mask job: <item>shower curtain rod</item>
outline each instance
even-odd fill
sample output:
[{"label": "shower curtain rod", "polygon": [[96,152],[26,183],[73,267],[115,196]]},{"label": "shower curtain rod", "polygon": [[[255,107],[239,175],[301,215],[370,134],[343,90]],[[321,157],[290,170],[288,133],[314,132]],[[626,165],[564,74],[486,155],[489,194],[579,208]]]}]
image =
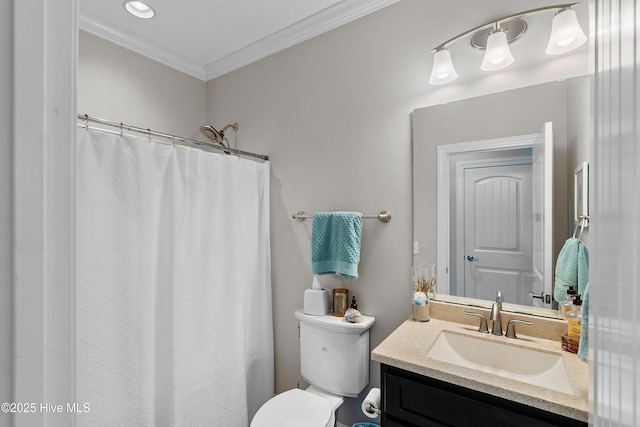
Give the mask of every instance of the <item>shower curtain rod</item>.
[{"label": "shower curtain rod", "polygon": [[147,135],[160,137],[170,139],[174,142],[188,143],[210,147],[217,149],[227,154],[231,154],[268,161],[269,159],[268,155],[257,154],[237,149],[223,147],[221,144],[197,140],[142,128],[112,121],[87,115],[78,114],[77,118],[85,123],[77,125],[86,129],[100,130],[105,131],[104,129],[89,127],[89,122],[93,122],[109,126],[115,127],[120,129],[119,135],[123,135],[124,131],[141,133]]}]

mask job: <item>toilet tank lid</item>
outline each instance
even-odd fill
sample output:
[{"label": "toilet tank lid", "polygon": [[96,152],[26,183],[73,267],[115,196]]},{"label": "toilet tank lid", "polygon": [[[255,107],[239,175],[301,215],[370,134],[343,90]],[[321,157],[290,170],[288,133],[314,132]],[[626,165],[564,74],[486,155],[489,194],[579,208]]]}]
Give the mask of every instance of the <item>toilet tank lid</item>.
[{"label": "toilet tank lid", "polygon": [[339,317],[331,315],[313,315],[305,314],[302,308],[295,310],[295,315],[299,321],[314,326],[327,330],[336,332],[360,334],[368,330],[375,322],[375,317],[362,315],[362,321],[358,323],[350,323],[343,317]]}]

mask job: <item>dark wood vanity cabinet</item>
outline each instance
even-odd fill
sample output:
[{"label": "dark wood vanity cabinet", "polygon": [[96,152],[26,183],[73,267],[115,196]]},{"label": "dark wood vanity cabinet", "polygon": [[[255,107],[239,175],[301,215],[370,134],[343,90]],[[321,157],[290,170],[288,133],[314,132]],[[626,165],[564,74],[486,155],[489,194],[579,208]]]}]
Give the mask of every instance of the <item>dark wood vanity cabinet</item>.
[{"label": "dark wood vanity cabinet", "polygon": [[382,410],[381,421],[383,427],[461,426],[520,427],[587,426],[586,423],[466,388],[382,364],[381,369]]}]

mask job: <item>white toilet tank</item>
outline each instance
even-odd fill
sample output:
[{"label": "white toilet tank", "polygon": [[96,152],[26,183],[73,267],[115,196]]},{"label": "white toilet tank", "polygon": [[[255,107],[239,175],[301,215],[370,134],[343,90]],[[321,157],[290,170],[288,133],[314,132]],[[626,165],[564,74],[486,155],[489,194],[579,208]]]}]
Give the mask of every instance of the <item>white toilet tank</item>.
[{"label": "white toilet tank", "polygon": [[301,372],[304,379],[318,388],[337,395],[349,397],[355,397],[369,384],[369,362],[370,358],[369,339],[369,329],[375,322],[375,317],[363,316],[361,323],[348,323],[345,318],[331,315],[305,315],[302,309],[297,309],[295,314],[300,323],[300,340]]}]

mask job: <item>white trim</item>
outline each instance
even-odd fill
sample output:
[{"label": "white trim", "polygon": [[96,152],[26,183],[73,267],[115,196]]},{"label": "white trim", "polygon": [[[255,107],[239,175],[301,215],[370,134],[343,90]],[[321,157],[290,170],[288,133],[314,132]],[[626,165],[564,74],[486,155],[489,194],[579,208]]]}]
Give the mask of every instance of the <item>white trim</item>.
[{"label": "white trim", "polygon": [[[582,162],[574,171],[574,223],[579,221],[579,216],[584,215],[589,216],[589,162]],[[585,228],[589,226],[589,219],[587,218],[581,226]],[[582,192],[581,204],[578,196],[578,192],[579,188]]]},{"label": "white trim", "polygon": [[59,0],[53,8],[48,0],[14,0],[14,170],[14,379],[13,402],[63,404],[64,411],[60,414],[40,410],[37,405],[35,413],[14,413],[14,426],[75,426],[74,414],[66,412],[66,404],[75,402],[74,292],[75,288],[75,143],[77,38],[77,0]]},{"label": "white trim", "polygon": [[437,263],[437,280],[439,293],[450,294],[449,282],[450,276],[450,215],[449,178],[450,174],[449,161],[449,156],[458,154],[507,149],[527,148],[532,146],[537,134],[525,135],[442,145],[437,146]]},{"label": "white trim", "polygon": [[[554,150],[553,143],[549,144],[549,141],[553,141],[553,122],[545,122],[541,130],[544,135],[544,157],[545,161],[544,178],[544,214],[550,221],[545,220],[544,233],[544,257],[543,261],[545,270],[544,275],[543,292],[550,295],[553,299],[553,248],[553,240],[554,236],[553,231],[553,204],[554,196],[553,192],[554,188]],[[541,301],[543,307],[551,308],[551,306]],[[534,292],[539,292],[535,288]]]},{"label": "white trim", "polygon": [[[0,149],[3,154],[0,158],[0,205],[2,209],[0,213],[0,296],[0,340],[3,344],[0,348],[0,402],[11,402],[13,390],[13,317],[13,275],[14,262],[13,251],[14,247],[13,236],[13,206],[14,202],[13,191],[13,110],[14,106],[13,91],[13,3],[4,1],[0,5],[0,54],[3,59],[3,70],[0,74]],[[11,425],[11,414],[0,413],[0,424]]]},{"label": "white trim", "polygon": [[292,25],[214,61],[207,64],[203,64],[185,57],[152,41],[137,35],[123,28],[112,24],[82,9],[80,11],[80,28],[161,63],[204,81],[210,80],[298,44],[397,2],[399,0],[370,0],[363,3],[362,0],[342,0],[336,4]]},{"label": "white trim", "polygon": [[317,36],[397,2],[399,0],[385,0],[369,1],[363,6],[361,0],[343,0],[343,1],[252,44],[240,49],[205,66],[205,77],[207,81],[259,60]]},{"label": "white trim", "polygon": [[173,68],[191,76],[204,81],[205,79],[204,67],[196,61],[191,60],[156,43],[155,42],[139,36],[121,27],[115,25],[83,9],[80,9],[80,14],[79,27],[83,30],[105,39],[111,42]]}]

